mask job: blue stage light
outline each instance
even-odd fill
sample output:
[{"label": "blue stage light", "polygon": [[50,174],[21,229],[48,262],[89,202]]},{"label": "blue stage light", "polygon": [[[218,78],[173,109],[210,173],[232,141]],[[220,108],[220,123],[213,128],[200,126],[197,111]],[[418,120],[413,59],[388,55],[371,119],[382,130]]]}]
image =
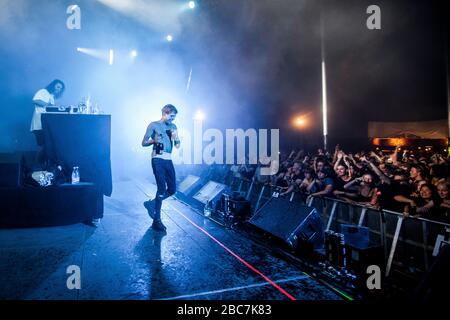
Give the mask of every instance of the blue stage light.
[{"label": "blue stage light", "polygon": [[114,61],[114,50],[110,49],[109,52],[109,64],[112,65],[113,65]]}]

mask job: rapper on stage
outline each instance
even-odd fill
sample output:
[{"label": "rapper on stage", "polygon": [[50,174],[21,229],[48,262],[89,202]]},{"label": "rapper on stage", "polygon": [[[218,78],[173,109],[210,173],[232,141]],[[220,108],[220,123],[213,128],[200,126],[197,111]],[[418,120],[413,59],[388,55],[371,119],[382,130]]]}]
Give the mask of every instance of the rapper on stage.
[{"label": "rapper on stage", "polygon": [[152,228],[159,231],[165,231],[166,229],[161,219],[161,211],[162,201],[174,194],[176,190],[176,179],[174,167],[171,158],[173,147],[180,148],[180,142],[176,126],[173,122],[178,112],[174,105],[168,104],[162,108],[162,116],[159,121],[151,122],[148,126],[142,142],[143,147],[153,146],[152,155],[152,167],[157,186],[157,192],[154,199],[144,202],[144,205],[147,210],[149,215],[153,220]]}]

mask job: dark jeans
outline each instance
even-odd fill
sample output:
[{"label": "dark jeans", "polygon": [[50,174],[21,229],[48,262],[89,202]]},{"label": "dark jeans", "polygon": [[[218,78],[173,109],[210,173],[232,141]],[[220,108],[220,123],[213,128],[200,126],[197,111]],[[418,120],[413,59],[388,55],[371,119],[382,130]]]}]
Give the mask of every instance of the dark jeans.
[{"label": "dark jeans", "polygon": [[33,132],[35,136],[37,145],[41,147],[44,146],[44,137],[43,130],[35,130],[31,132]]},{"label": "dark jeans", "polygon": [[36,140],[36,144],[38,145],[38,149],[36,157],[36,161],[42,168],[43,170],[46,165],[46,161],[45,146],[45,142],[44,137],[43,130],[35,130],[31,132],[33,132],[35,136]]},{"label": "dark jeans", "polygon": [[157,193],[155,199],[155,220],[160,219],[161,217],[161,211],[162,201],[174,194],[176,191],[176,179],[175,172],[173,164],[171,160],[166,160],[158,158],[153,158],[152,163],[153,173],[154,173],[157,185]]}]

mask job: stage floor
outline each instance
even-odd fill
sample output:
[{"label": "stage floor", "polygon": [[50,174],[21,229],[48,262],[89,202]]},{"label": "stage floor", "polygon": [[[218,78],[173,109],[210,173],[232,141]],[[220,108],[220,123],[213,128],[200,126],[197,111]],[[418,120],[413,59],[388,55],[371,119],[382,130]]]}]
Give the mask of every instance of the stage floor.
[{"label": "stage floor", "polygon": [[[189,207],[175,199],[165,200],[163,207],[163,221],[167,227],[167,235],[151,230],[151,220],[141,202],[156,194],[156,186],[148,182],[134,180],[115,183],[112,198],[105,197],[105,214],[97,228],[81,224],[62,227],[0,230],[0,299],[9,299],[132,300],[154,299],[213,300],[340,300],[345,299],[329,287],[318,282],[291,264],[271,255],[268,250],[232,230],[225,229],[195,212]],[[81,270],[81,290],[69,290],[65,284],[69,276],[65,271],[69,265],[78,265]]]}]

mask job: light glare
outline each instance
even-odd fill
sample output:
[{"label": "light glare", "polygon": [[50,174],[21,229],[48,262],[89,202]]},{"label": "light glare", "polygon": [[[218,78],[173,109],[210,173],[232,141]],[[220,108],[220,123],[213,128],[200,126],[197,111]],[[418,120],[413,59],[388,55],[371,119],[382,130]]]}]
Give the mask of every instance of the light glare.
[{"label": "light glare", "polygon": [[205,119],[205,114],[200,110],[198,110],[195,115],[194,118],[195,120],[202,121]]},{"label": "light glare", "polygon": [[109,55],[109,64],[112,65],[113,65],[114,61],[114,51],[111,49],[110,48]]}]

